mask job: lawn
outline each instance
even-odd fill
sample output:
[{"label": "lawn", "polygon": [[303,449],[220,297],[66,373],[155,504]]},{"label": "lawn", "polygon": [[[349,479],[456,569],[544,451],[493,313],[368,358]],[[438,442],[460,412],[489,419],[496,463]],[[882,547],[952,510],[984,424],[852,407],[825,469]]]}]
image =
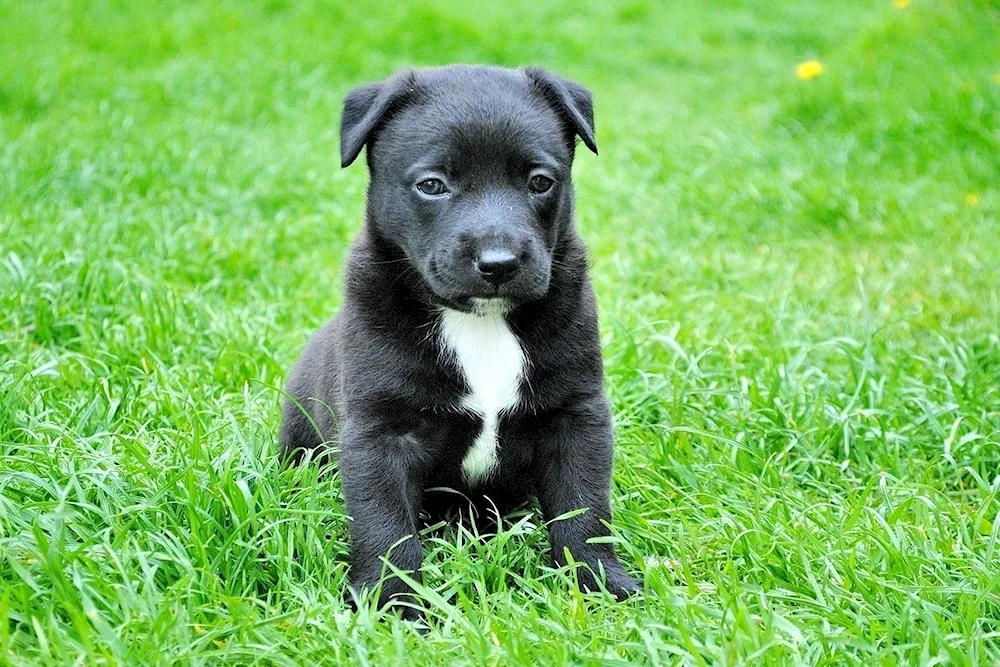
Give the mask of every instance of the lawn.
[{"label": "lawn", "polygon": [[[809,2],[465,2],[459,10],[439,2],[78,2],[0,0],[0,664],[368,664],[990,664],[1000,660],[1000,8],[994,0],[892,0]],[[616,533],[625,566],[646,582],[642,598],[624,603],[574,591],[569,571],[552,568],[538,516],[514,517],[493,540],[452,528],[426,535],[427,632],[366,606],[354,614],[346,604],[347,526],[337,475],[279,465],[275,436],[285,375],[309,336],[338,306],[345,247],[361,223],[366,176],[362,164],[339,170],[337,124],[344,92],[403,66],[457,62],[545,65],[592,87],[601,156],[578,152],[578,225],[591,250],[618,445],[614,483]]]}]

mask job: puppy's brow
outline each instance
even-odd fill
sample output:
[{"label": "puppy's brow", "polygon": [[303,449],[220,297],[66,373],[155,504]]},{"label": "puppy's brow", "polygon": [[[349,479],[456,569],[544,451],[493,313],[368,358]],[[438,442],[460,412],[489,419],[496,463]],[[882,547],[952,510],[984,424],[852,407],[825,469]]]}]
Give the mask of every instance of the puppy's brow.
[{"label": "puppy's brow", "polygon": [[414,179],[431,175],[448,175],[450,170],[443,163],[434,161],[421,161],[409,167],[405,172],[407,179]]},{"label": "puppy's brow", "polygon": [[530,166],[533,168],[543,168],[557,171],[562,168],[562,163],[548,153],[540,152],[532,155],[529,159]]}]

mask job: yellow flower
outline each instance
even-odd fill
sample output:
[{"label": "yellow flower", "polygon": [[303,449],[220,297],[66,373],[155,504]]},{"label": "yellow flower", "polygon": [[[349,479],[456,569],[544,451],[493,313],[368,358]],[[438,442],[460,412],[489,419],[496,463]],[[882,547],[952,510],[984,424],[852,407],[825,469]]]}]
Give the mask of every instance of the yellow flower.
[{"label": "yellow flower", "polygon": [[978,194],[974,193],[969,193],[965,195],[965,202],[971,207],[976,206],[979,202],[980,199]]},{"label": "yellow flower", "polygon": [[893,0],[893,4],[896,8],[901,10],[907,8],[911,4],[911,0]]},{"label": "yellow flower", "polygon": [[801,63],[796,67],[795,71],[798,78],[805,80],[812,80],[822,74],[825,68],[818,60],[810,60]]}]

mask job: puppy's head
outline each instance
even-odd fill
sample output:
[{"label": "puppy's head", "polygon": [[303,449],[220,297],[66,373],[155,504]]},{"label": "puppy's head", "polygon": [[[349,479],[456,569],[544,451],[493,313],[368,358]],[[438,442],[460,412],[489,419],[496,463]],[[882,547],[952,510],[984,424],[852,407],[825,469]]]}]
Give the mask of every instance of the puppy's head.
[{"label": "puppy's head", "polygon": [[506,309],[544,296],[549,286],[553,251],[571,224],[573,200],[571,173],[576,137],[596,153],[592,100],[586,88],[541,69],[508,70],[488,67],[456,66],[439,69],[403,72],[386,81],[357,88],[345,98],[341,129],[341,164],[348,167],[366,145],[369,171],[368,223],[379,237],[397,246],[426,284],[436,303],[461,310]]}]

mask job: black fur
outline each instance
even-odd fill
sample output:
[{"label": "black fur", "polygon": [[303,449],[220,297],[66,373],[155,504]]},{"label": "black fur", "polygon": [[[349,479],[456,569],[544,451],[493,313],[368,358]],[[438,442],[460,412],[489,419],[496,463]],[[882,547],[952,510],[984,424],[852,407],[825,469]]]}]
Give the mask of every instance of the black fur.
[{"label": "black fur", "polygon": [[[565,564],[565,551],[605,577],[607,589],[621,598],[641,586],[621,568],[612,544],[587,541],[608,534],[613,443],[608,402],[604,393],[596,311],[582,243],[574,229],[571,169],[577,135],[596,153],[591,96],[585,88],[540,69],[511,70],[458,66],[441,69],[403,72],[385,82],[358,88],[346,97],[342,125],[342,163],[347,167],[366,145],[371,178],[365,225],[349,254],[344,305],[336,316],[309,344],[290,377],[280,439],[284,451],[293,456],[339,446],[338,460],[350,523],[353,585],[372,588],[381,578],[384,557],[419,579],[423,552],[418,537],[421,511],[440,512],[454,495],[430,494],[432,487],[451,487],[485,508],[487,501],[503,514],[537,496],[546,521],[581,507],[588,511],[550,525],[554,560]],[[474,298],[500,298],[511,308],[505,317],[529,363],[518,406],[500,418],[498,468],[486,481],[472,489],[463,476],[461,462],[483,424],[480,417],[457,407],[467,388],[460,369],[444,355],[437,331],[441,307],[474,310]],[[515,276],[497,286],[481,265],[487,253],[507,253],[517,265]],[[415,186],[430,175],[448,186],[448,194],[427,196]],[[409,590],[398,578],[382,579],[382,603]],[[547,193],[528,191],[528,180],[538,172],[555,183]],[[594,577],[581,569],[580,582],[587,590],[596,588]]]}]

